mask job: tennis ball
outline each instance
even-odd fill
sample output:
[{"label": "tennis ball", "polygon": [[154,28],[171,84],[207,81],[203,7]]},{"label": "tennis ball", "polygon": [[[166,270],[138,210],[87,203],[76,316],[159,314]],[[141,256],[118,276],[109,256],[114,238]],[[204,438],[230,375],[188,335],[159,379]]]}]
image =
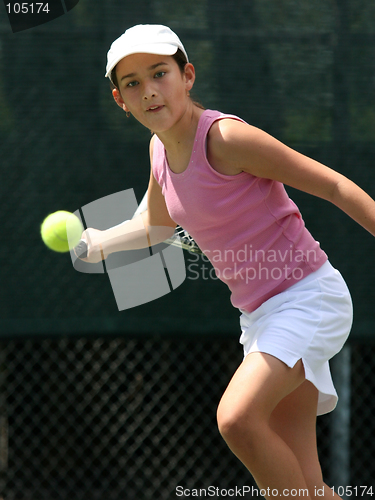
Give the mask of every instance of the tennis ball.
[{"label": "tennis ball", "polygon": [[66,211],[60,210],[49,215],[45,218],[41,226],[41,236],[43,241],[47,247],[54,251],[63,253],[68,251],[77,245],[81,237],[83,230],[82,222],[73,214]]}]

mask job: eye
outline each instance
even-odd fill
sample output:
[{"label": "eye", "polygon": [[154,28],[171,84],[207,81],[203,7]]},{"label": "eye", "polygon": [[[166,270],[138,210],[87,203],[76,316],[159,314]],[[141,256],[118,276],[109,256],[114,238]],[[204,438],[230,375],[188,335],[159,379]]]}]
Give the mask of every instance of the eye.
[{"label": "eye", "polygon": [[165,71],[159,71],[161,72],[157,72],[154,77],[155,78],[159,78],[163,77],[166,73]]},{"label": "eye", "polygon": [[139,84],[138,83],[137,81],[132,81],[128,83],[127,82],[126,87],[133,87]]}]

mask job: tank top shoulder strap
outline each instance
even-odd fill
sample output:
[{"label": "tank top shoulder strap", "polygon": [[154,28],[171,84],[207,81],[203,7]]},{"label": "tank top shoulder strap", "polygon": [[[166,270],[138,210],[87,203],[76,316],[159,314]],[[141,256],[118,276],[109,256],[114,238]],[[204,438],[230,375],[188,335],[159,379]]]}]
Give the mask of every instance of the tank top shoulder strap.
[{"label": "tank top shoulder strap", "polygon": [[152,166],[153,174],[155,178],[159,185],[161,185],[163,178],[163,174],[165,162],[165,149],[163,144],[158,137],[154,135],[153,143]]},{"label": "tank top shoulder strap", "polygon": [[243,122],[245,121],[237,116],[229,114],[225,114],[219,111],[211,110],[207,109],[201,116],[198,127],[197,134],[197,138],[204,137],[208,134],[208,132],[212,125],[215,121],[228,118],[233,119]]}]

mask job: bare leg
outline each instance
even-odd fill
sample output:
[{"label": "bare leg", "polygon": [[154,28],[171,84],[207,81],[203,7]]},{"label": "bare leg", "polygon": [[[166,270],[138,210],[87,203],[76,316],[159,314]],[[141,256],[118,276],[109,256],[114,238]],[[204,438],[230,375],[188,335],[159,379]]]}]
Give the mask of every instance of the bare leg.
[{"label": "bare leg", "polygon": [[[315,499],[316,489],[324,487],[316,449],[315,426],[317,395],[316,389],[305,380],[303,365],[300,360],[292,370],[275,357],[261,353],[253,353],[248,355],[231,380],[220,402],[217,414],[219,429],[231,450],[244,464],[252,474],[259,488],[267,491],[266,498],[274,498],[276,492],[279,497],[291,497],[291,489],[294,498]],[[294,407],[293,423],[298,422],[299,426],[289,425],[288,416]],[[326,494],[332,494],[332,490],[326,490]],[[304,406],[309,401],[308,408]]]},{"label": "bare leg", "polygon": [[316,414],[318,398],[318,391],[310,382],[306,381],[294,391],[280,402],[272,413],[270,420],[270,426],[284,441],[288,445],[295,455],[299,463],[310,493],[311,498],[336,499],[341,498],[331,490],[323,481],[317,450],[316,433]]}]

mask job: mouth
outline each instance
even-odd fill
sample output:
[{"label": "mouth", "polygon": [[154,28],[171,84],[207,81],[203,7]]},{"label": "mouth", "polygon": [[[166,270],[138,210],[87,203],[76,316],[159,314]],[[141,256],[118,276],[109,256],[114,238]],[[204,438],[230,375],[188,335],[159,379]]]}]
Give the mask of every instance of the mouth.
[{"label": "mouth", "polygon": [[161,110],[164,106],[162,105],[153,105],[149,107],[148,107],[146,111],[149,112],[157,112]]}]

